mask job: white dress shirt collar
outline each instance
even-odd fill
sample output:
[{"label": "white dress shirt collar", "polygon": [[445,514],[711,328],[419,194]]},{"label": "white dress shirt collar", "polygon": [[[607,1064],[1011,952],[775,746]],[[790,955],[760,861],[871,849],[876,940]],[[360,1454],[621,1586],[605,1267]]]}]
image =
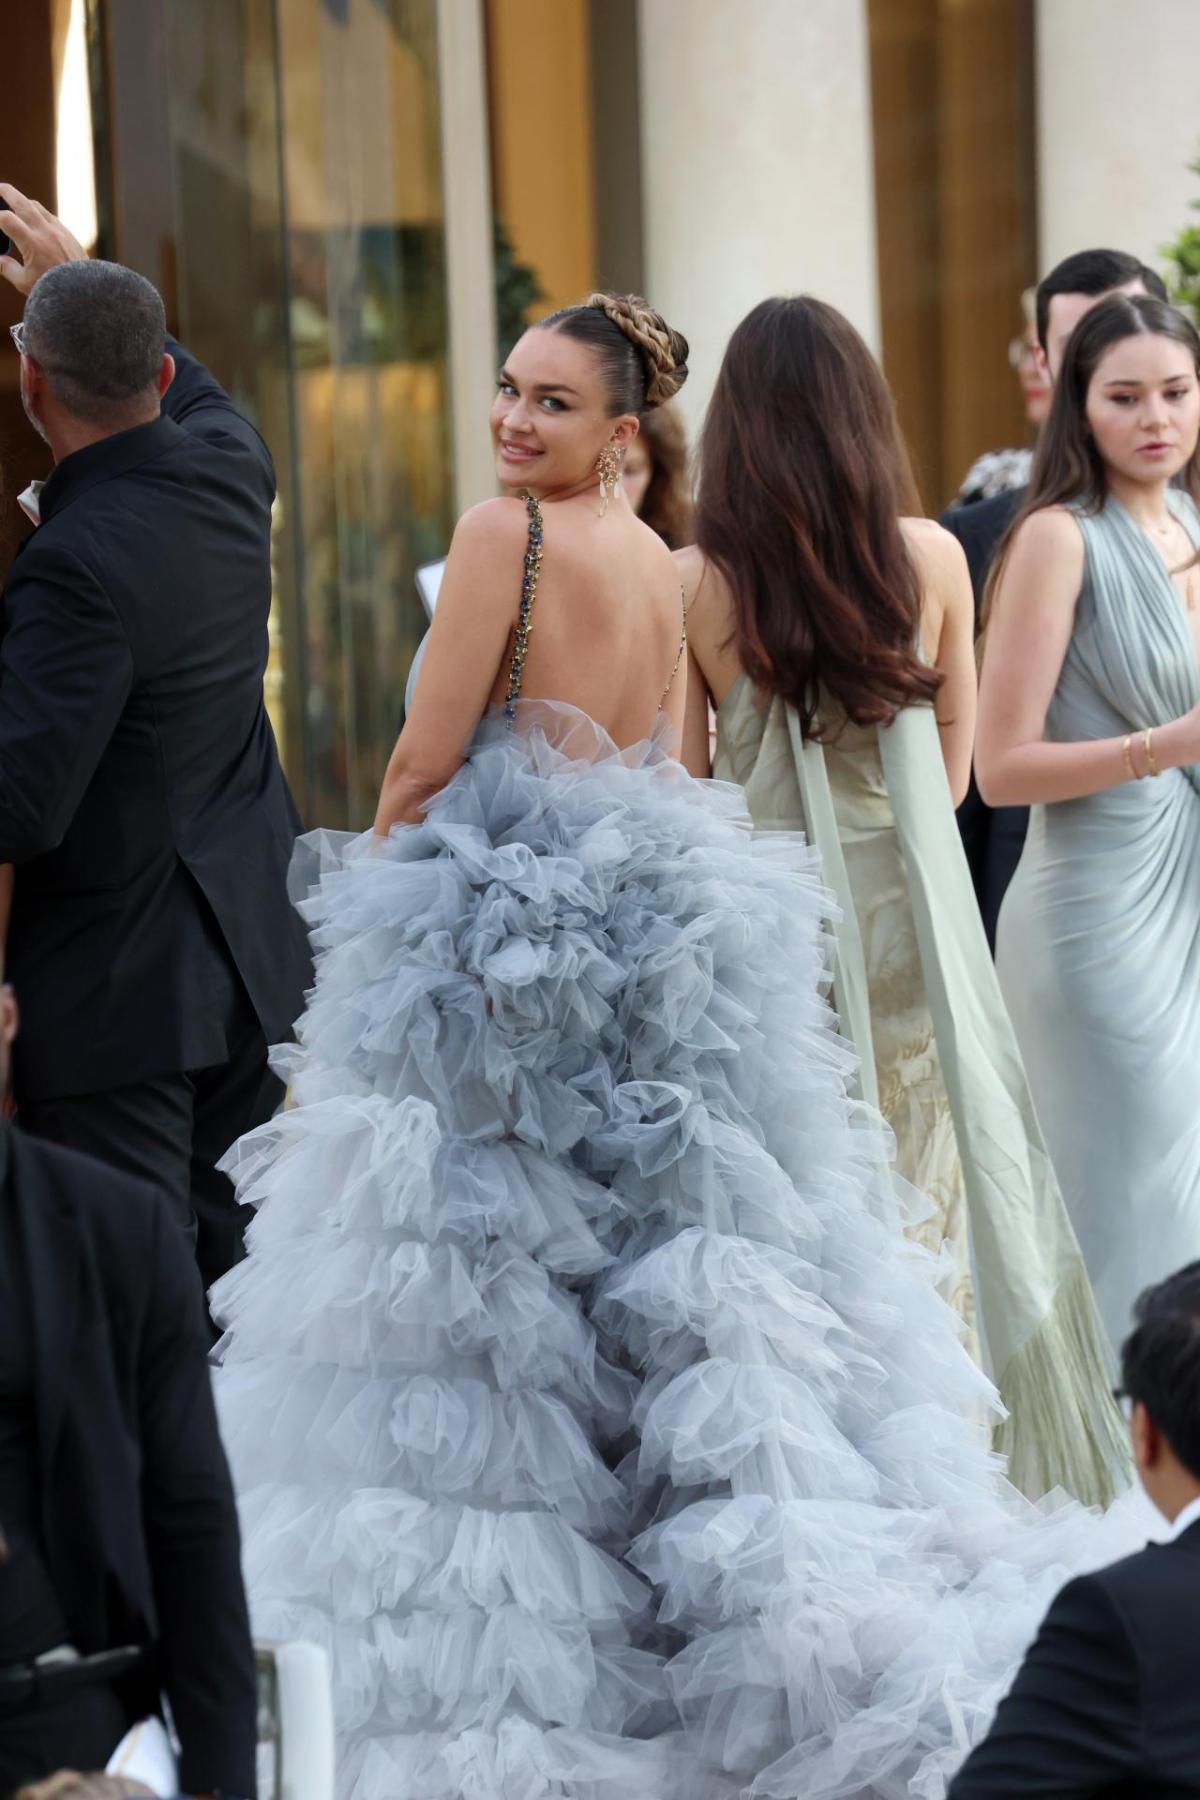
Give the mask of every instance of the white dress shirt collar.
[{"label": "white dress shirt collar", "polygon": [[1200,1521],[1200,1495],[1179,1512],[1172,1526],[1171,1538],[1175,1540],[1192,1526]]},{"label": "white dress shirt collar", "polygon": [[35,526],[40,525],[40,493],[45,483],[39,481],[33,481],[18,497],[18,504],[26,515]]}]

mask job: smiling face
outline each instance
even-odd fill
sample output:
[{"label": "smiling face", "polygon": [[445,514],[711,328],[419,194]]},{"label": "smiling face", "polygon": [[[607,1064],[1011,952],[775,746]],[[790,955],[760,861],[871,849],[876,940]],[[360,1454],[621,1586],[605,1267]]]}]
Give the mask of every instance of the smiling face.
[{"label": "smiling face", "polygon": [[597,483],[596,463],[602,451],[610,442],[621,453],[637,434],[637,418],[630,413],[614,418],[608,413],[608,396],[599,359],[591,348],[559,331],[536,328],[529,329],[513,348],[502,371],[490,418],[498,479],[507,491],[528,490],[538,497],[579,492]]},{"label": "smiling face", "polygon": [[1200,429],[1200,383],[1193,358],[1186,345],[1166,336],[1146,334],[1127,337],[1112,345],[1098,362],[1088,387],[1086,416],[1097,449],[1110,471],[1140,485],[1169,480],[1193,458]]}]

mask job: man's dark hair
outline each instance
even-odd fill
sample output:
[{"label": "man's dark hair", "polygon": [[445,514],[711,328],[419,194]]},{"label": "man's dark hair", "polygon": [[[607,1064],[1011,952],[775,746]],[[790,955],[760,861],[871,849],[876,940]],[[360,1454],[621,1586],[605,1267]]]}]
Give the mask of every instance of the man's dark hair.
[{"label": "man's dark hair", "polygon": [[1041,349],[1046,352],[1050,303],[1056,295],[1077,294],[1098,297],[1140,281],[1148,295],[1164,301],[1169,298],[1163,279],[1152,269],[1131,254],[1104,248],[1085,250],[1069,256],[1054,267],[1039,284],[1036,291],[1036,330]]},{"label": "man's dark hair", "polygon": [[74,417],[91,425],[118,424],[141,402],[154,397],[166,343],[163,301],[151,283],[135,272],[118,264],[93,260],[63,263],[49,270],[32,288],[24,312],[26,352],[44,371],[55,400]]},{"label": "man's dark hair", "polygon": [[1200,1262],[1193,1263],[1141,1295],[1134,1308],[1135,1328],[1122,1348],[1122,1387],[1132,1401],[1141,1402],[1181,1463],[1200,1480]]}]

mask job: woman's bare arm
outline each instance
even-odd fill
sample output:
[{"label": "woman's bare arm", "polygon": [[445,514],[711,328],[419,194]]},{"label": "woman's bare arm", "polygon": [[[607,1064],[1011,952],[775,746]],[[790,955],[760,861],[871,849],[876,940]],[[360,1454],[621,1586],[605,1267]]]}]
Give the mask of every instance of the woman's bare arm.
[{"label": "woman's bare arm", "polygon": [[969,785],[977,713],[977,680],[974,649],[974,599],[966,557],[956,537],[939,526],[924,520],[906,522],[908,540],[921,573],[924,596],[923,625],[924,649],[943,678],[934,705],[944,763],[954,806],[961,804]]},{"label": "woman's bare arm", "polygon": [[691,775],[706,780],[712,774],[709,727],[709,710],[710,698],[704,676],[690,648],[687,659],[687,687],[680,761]]},{"label": "woman's bare arm", "polygon": [[418,822],[425,804],[446,785],[462,762],[473,731],[486,710],[505,658],[517,617],[527,530],[526,512],[519,501],[507,498],[482,503],[465,514],[456,528],[412,704],[384,776],[374,829],[384,837],[394,824]]},{"label": "woman's bare arm", "polygon": [[[991,806],[1055,803],[1102,792],[1132,779],[1125,753],[1126,735],[1061,743],[1044,741],[1046,719],[1074,628],[1076,608],[1085,570],[1084,544],[1077,520],[1065,509],[1053,508],[1031,515],[1016,536],[993,603],[984,652],[975,770],[982,798]],[[1200,757],[1200,708],[1153,730],[1153,756],[1159,768],[1182,766]],[[1134,735],[1129,752],[1138,776],[1148,772],[1140,733]]]}]

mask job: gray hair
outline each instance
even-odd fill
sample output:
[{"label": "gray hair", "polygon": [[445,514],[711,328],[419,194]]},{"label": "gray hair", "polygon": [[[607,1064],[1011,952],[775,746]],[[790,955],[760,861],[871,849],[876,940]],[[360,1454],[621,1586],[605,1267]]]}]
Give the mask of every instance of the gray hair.
[{"label": "gray hair", "polygon": [[26,353],[43,368],[55,399],[71,416],[91,424],[104,424],[129,413],[137,402],[149,400],[156,390],[165,347],[165,318],[162,300],[151,283],[131,269],[110,262],[90,260],[58,264],[40,278],[29,295],[24,314]]}]

